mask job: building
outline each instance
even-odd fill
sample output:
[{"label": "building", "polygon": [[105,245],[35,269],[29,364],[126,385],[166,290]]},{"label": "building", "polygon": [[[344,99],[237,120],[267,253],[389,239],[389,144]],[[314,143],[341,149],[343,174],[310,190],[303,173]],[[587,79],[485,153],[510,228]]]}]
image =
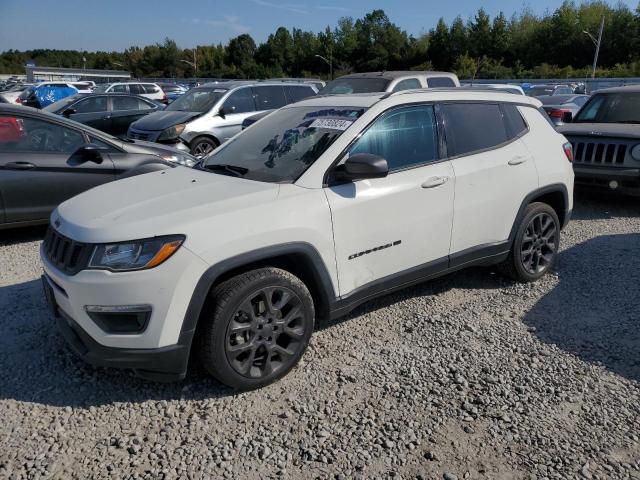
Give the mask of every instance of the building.
[{"label": "building", "polygon": [[72,68],[40,67],[29,64],[25,66],[27,79],[28,82],[49,81],[76,81],[89,80],[98,83],[105,83],[123,81],[127,81],[132,78],[130,72],[122,70],[107,70]]}]

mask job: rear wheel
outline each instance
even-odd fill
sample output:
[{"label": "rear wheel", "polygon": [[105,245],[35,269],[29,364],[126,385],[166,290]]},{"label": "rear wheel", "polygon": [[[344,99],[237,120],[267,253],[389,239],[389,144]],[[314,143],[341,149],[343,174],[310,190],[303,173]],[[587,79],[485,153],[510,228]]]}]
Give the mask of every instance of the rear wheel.
[{"label": "rear wheel", "polygon": [[207,371],[223,383],[238,389],[247,390],[270,384],[288,373],[298,362],[306,349],[314,327],[314,308],[311,295],[302,281],[288,272],[274,268],[264,268],[238,275],[216,287],[212,293],[213,306],[200,331],[200,358]]},{"label": "rear wheel", "polygon": [[215,140],[207,137],[199,137],[194,140],[191,144],[191,154],[197,158],[201,158],[207,155],[217,148],[218,144]]},{"label": "rear wheel", "polygon": [[518,281],[531,282],[540,278],[552,268],[558,252],[560,237],[560,222],[554,209],[547,204],[536,202],[527,206],[525,213],[519,226],[508,258],[501,266],[501,270],[508,276]]}]

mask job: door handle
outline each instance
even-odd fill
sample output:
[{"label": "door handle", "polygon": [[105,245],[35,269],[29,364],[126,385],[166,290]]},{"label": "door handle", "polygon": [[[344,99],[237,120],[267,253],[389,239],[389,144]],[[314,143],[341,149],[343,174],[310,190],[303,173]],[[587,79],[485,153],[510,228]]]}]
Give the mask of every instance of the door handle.
[{"label": "door handle", "polygon": [[9,162],[5,164],[5,168],[7,169],[16,170],[27,170],[35,168],[35,165],[31,163],[27,162]]},{"label": "door handle", "polygon": [[528,159],[528,157],[526,156],[516,156],[509,160],[508,164],[512,166],[519,165],[526,162]]},{"label": "door handle", "polygon": [[428,179],[424,182],[421,185],[422,188],[432,188],[440,186],[444,184],[449,180],[449,176],[435,176]]}]

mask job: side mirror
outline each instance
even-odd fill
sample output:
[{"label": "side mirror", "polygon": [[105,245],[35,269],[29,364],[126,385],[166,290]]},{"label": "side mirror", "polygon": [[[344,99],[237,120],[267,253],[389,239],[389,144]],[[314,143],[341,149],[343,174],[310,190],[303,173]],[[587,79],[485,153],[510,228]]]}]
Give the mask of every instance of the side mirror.
[{"label": "side mirror", "polygon": [[85,144],[80,147],[73,153],[72,157],[76,157],[78,159],[78,163],[81,163],[85,161],[91,161],[98,164],[102,163],[103,160],[101,152],[105,149],[98,145],[90,143],[89,144]]},{"label": "side mirror", "polygon": [[572,112],[568,111],[566,112],[564,112],[562,116],[562,122],[565,123],[571,123],[573,118],[573,116]]},{"label": "side mirror", "polygon": [[64,117],[69,118],[69,117],[77,112],[76,109],[72,108],[67,108],[69,109],[64,110],[62,114]]},{"label": "side mirror", "polygon": [[343,165],[339,166],[336,170],[336,175],[337,179],[349,180],[352,181],[365,179],[380,178],[387,177],[389,170],[387,160],[377,155],[365,153],[358,153],[349,157]]}]

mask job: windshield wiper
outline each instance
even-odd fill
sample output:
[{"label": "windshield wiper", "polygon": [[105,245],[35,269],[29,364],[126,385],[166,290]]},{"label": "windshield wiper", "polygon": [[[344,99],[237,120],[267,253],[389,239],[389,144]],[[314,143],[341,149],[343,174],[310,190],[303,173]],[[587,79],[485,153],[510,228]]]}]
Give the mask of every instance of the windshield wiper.
[{"label": "windshield wiper", "polygon": [[214,172],[226,173],[230,175],[239,177],[244,175],[250,171],[247,168],[233,165],[223,164],[207,164],[201,163],[200,168]]}]

